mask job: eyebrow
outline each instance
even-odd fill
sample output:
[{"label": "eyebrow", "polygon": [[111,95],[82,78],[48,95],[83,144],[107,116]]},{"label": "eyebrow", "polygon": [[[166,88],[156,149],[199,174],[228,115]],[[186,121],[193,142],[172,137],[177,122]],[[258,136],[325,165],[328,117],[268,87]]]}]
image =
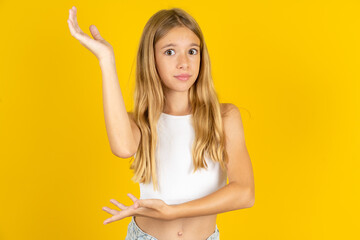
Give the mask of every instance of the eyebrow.
[{"label": "eyebrow", "polygon": [[[168,44],[162,47],[161,49],[172,46],[178,46],[175,44],[171,43],[169,44]],[[199,45],[195,43],[192,43],[188,46],[194,46],[201,47]]]}]

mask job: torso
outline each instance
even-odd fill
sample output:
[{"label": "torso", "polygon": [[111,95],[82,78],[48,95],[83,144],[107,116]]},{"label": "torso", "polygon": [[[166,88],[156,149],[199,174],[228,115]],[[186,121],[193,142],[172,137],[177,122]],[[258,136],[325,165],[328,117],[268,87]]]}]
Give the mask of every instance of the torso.
[{"label": "torso", "polygon": [[215,232],[215,229],[217,214],[211,215],[195,217],[187,218],[181,218],[169,221],[161,220],[152,218],[136,216],[134,220],[141,230],[153,236],[159,240],[169,240],[167,239],[176,240],[204,240],[206,239]]},{"label": "torso", "polygon": [[[169,221],[146,217],[138,216],[134,217],[135,222],[142,231],[149,234],[153,236],[159,240],[169,240],[167,239],[176,240],[205,240],[211,235],[215,232],[217,214],[212,215],[202,216],[197,217],[181,218]],[[221,105],[222,118],[226,117],[226,113],[229,108],[229,104],[223,103]]]}]

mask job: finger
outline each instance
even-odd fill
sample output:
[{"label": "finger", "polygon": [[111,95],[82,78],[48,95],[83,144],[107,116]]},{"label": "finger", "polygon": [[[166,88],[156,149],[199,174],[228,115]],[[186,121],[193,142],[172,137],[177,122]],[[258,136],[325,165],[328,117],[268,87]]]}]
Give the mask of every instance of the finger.
[{"label": "finger", "polygon": [[127,210],[129,211],[121,211],[117,214],[105,220],[104,223],[105,224],[120,220],[133,215],[133,211]]},{"label": "finger", "polygon": [[99,31],[95,25],[91,25],[89,28],[90,31],[95,40],[103,40],[102,36],[100,35]]},{"label": "finger", "polygon": [[113,215],[115,215],[119,213],[121,211],[115,210],[117,209],[112,209],[108,207],[104,207],[101,209]]},{"label": "finger", "polygon": [[68,19],[67,20],[68,24],[71,34],[71,35],[75,37],[76,33],[76,30],[74,28],[73,23],[70,18]]},{"label": "finger", "polygon": [[75,30],[73,22],[72,23],[71,19],[69,19],[67,20],[70,31],[72,36],[76,38],[78,40],[82,39],[81,38],[81,35],[76,31],[78,30]]},{"label": "finger", "polygon": [[69,19],[72,23],[73,24],[73,28],[75,29],[75,25],[73,17],[73,13],[72,9],[69,9]]},{"label": "finger", "polygon": [[128,206],[123,205],[125,204],[120,203],[116,200],[114,199],[112,199],[109,201],[121,209],[124,210],[128,208]]},{"label": "finger", "polygon": [[92,39],[84,33],[80,32],[74,28],[74,23],[70,20],[72,19],[68,19],[67,21],[69,26],[70,31],[72,36],[81,42],[85,42],[86,40],[84,39],[88,38]]},{"label": "finger", "polygon": [[78,32],[78,30],[75,25],[75,23],[73,17],[73,10],[71,9],[69,9],[69,14],[68,23],[72,23],[71,24],[72,35],[74,32]]},{"label": "finger", "polygon": [[126,195],[130,198],[131,198],[132,201],[135,202],[138,200],[135,196],[130,193],[129,193]]},{"label": "finger", "polygon": [[74,12],[73,17],[75,25],[76,26],[80,29],[78,30],[81,30],[78,24],[77,19],[77,10],[75,6],[72,7],[72,8]]},{"label": "finger", "polygon": [[121,217],[120,219],[118,214],[117,216],[116,214],[117,218],[114,218],[114,216],[105,220],[104,223],[105,224],[106,224],[119,220],[123,219]]},{"label": "finger", "polygon": [[77,22],[76,15],[75,7],[72,7],[69,11],[69,17],[73,23],[75,29],[79,32],[81,31],[81,30]]}]

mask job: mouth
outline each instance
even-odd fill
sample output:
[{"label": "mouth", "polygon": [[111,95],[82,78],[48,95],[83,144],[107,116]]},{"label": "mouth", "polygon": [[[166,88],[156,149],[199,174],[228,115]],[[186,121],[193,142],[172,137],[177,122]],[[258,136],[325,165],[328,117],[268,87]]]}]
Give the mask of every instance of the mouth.
[{"label": "mouth", "polygon": [[184,81],[188,80],[188,79],[192,76],[188,74],[180,74],[182,75],[173,76],[182,81]]}]

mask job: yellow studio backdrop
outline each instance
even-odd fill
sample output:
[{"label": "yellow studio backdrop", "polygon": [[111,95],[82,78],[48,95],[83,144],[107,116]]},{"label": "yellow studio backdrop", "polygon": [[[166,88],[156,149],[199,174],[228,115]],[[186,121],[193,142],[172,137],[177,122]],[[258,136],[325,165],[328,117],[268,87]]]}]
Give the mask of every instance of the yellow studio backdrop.
[{"label": "yellow studio backdrop", "polygon": [[255,181],[255,205],[250,208],[219,214],[217,221],[221,240],[246,239],[359,239],[358,225],[359,205],[359,106],[360,100],[359,1],[340,1],[191,1],[105,1],[0,1],[1,38],[0,83],[0,240],[124,239],[130,217],[104,226],[103,221],[111,216],[102,207],[116,208],[109,200],[113,198],[126,205],[132,205],[132,200],[125,195],[130,192],[139,198],[139,185],[131,181],[130,159],[121,159],[111,153],[104,122],[101,69],[95,56],[71,36],[67,22],[70,7],[76,6],[78,10],[78,22],[83,31],[90,35],[89,26],[94,24],[106,40],[114,46],[118,76],[127,110],[132,110],[137,46],[145,23],[157,11],[164,8],[179,7],[190,13],[198,22],[204,34],[210,55],[215,86],[222,102],[231,102],[238,106],[242,115],[247,146],[253,165]]}]

